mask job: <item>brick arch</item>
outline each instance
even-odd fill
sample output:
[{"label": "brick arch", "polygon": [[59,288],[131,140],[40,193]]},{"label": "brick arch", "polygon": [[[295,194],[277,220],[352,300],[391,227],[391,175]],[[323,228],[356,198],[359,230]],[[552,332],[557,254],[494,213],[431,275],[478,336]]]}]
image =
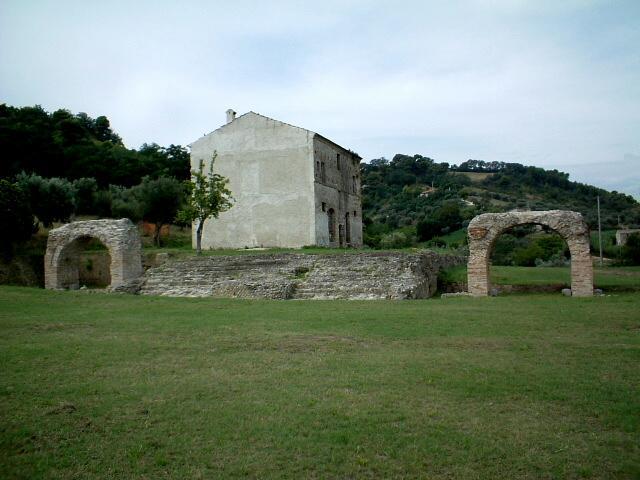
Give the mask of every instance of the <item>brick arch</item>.
[{"label": "brick arch", "polygon": [[469,249],[468,272],[468,292],[476,296],[488,296],[491,287],[489,276],[490,255],[497,238],[507,230],[516,226],[530,224],[537,224],[549,227],[562,236],[567,243],[571,256],[571,287],[573,296],[593,296],[593,269],[590,248],[589,230],[580,213],[571,211],[553,210],[549,211],[535,211],[482,214],[474,218],[468,226]]},{"label": "brick arch", "polygon": [[79,287],[78,270],[79,255],[83,241],[88,238],[96,238],[106,246],[110,255],[110,269],[111,283],[109,288],[113,290],[125,286],[138,279],[143,274],[141,243],[137,228],[130,220],[126,219],[118,220],[96,220],[72,222],[49,232],[45,257],[45,289],[75,289]]}]

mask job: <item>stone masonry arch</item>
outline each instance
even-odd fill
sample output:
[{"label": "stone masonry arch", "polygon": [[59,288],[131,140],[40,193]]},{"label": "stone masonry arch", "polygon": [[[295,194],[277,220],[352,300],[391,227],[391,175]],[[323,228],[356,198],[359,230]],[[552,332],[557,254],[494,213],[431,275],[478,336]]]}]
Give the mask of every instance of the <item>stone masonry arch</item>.
[{"label": "stone masonry arch", "polygon": [[579,212],[559,210],[549,211],[531,211],[481,214],[473,219],[468,226],[469,249],[468,272],[468,290],[470,294],[477,296],[485,296],[489,294],[490,288],[489,272],[490,256],[495,240],[505,231],[516,226],[528,224],[537,224],[549,227],[562,236],[567,243],[571,254],[571,288],[573,296],[593,296],[593,267],[590,252],[590,244],[589,229]]},{"label": "stone masonry arch", "polygon": [[83,240],[87,238],[98,238],[107,248],[111,258],[110,268],[111,282],[109,289],[113,290],[125,286],[138,279],[143,274],[141,241],[136,226],[128,219],[113,220],[106,219],[102,220],[77,221],[64,225],[49,232],[45,257],[45,289],[79,289],[78,258]]}]

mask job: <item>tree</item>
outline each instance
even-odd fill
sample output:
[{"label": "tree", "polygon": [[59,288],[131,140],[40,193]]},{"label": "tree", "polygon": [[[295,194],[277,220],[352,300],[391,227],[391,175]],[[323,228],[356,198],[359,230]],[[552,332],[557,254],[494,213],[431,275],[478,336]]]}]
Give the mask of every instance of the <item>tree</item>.
[{"label": "tree", "polygon": [[27,197],[23,191],[17,185],[5,180],[0,180],[0,223],[3,227],[3,233],[0,237],[0,251],[6,258],[11,255],[14,244],[23,241],[28,240],[31,236],[37,230],[35,220]]},{"label": "tree", "polygon": [[94,196],[98,190],[98,186],[95,178],[90,178],[84,177],[74,180],[72,183],[74,191],[76,210],[76,214],[86,214],[95,212],[94,203]]},{"label": "tree", "polygon": [[67,222],[75,210],[75,206],[74,202],[75,198],[73,185],[68,180],[61,178],[52,178],[46,179],[34,174],[28,175],[22,172],[18,177],[18,185],[26,194],[30,203],[31,209],[40,222],[46,227],[51,227],[54,221]]},{"label": "tree", "polygon": [[142,208],[142,218],[155,224],[154,241],[155,245],[160,246],[160,234],[162,226],[166,224],[170,224],[175,218],[180,207],[183,202],[184,190],[183,183],[173,177],[160,177],[156,179],[145,177],[140,185],[133,188],[135,189]]},{"label": "tree", "polygon": [[106,193],[98,194],[93,198],[96,202],[98,209],[102,208],[103,214],[106,213],[114,218],[127,218],[136,223],[142,219],[142,207],[136,187],[127,188],[115,185],[110,185],[109,189]]},{"label": "tree", "polygon": [[219,214],[229,209],[232,205],[233,199],[230,191],[227,186],[229,180],[222,176],[213,172],[213,165],[217,156],[215,151],[210,162],[208,174],[204,175],[204,162],[200,160],[198,171],[192,172],[192,179],[186,182],[188,194],[188,200],[184,208],[179,211],[177,219],[185,223],[197,223],[196,230],[196,249],[197,255],[201,255],[201,240],[204,221],[209,218],[217,218]]}]

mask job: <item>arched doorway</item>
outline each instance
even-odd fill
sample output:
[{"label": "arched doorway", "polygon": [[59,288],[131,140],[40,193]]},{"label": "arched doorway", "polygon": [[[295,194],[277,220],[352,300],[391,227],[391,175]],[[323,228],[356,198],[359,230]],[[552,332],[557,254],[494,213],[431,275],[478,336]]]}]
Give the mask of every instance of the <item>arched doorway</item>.
[{"label": "arched doorway", "polygon": [[479,215],[471,221],[468,228],[469,246],[468,275],[468,290],[472,295],[481,296],[487,296],[490,290],[489,267],[489,258],[496,240],[503,232],[519,225],[536,224],[548,227],[562,236],[567,243],[571,256],[571,288],[573,296],[593,296],[593,267],[590,253],[589,236],[589,230],[580,213],[569,211],[553,210],[547,211],[514,212]]},{"label": "arched doorway", "polygon": [[79,254],[91,239],[97,239],[107,248],[110,258],[109,270],[110,284],[110,289],[115,289],[123,287],[139,278],[143,271],[142,264],[142,255],[140,239],[137,229],[127,218],[119,220],[96,220],[75,222],[50,230],[45,257],[45,289],[79,289],[80,275]]},{"label": "arched doorway", "polygon": [[333,244],[336,240],[336,223],[335,212],[333,208],[330,208],[327,213],[328,218],[328,222],[329,242]]}]

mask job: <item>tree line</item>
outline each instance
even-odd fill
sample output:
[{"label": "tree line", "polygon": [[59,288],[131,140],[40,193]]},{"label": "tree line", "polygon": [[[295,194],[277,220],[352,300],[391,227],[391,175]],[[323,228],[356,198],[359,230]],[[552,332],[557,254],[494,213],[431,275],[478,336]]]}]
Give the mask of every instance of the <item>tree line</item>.
[{"label": "tree line", "polygon": [[210,171],[208,175],[202,172],[202,167],[191,180],[189,151],[180,145],[162,147],[156,144],[144,144],[137,150],[125,148],[121,139],[111,128],[109,120],[103,115],[94,119],[84,113],[73,114],[66,110],[58,110],[50,114],[39,106],[18,108],[2,104],[0,108],[0,145],[6,160],[0,166],[0,221],[6,231],[0,243],[0,249],[5,256],[10,255],[15,244],[27,240],[40,226],[49,227],[55,222],[66,222],[76,215],[96,215],[100,217],[128,218],[134,221],[144,220],[155,224],[154,244],[160,245],[161,225],[180,222],[185,225],[195,221],[201,225],[205,218],[215,216],[232,205],[226,179]]}]

